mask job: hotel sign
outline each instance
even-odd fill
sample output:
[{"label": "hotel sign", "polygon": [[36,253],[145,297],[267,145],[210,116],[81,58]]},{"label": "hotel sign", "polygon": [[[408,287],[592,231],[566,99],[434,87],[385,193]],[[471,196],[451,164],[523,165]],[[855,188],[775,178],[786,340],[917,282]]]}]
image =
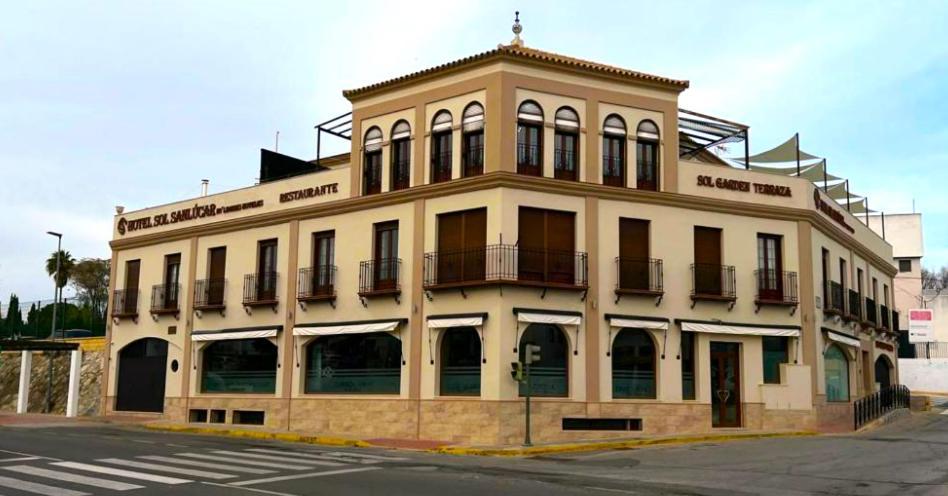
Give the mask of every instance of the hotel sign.
[{"label": "hotel sign", "polygon": [[790,187],[778,185],[723,178],[719,177],[715,178],[705,175],[699,175],[697,178],[697,185],[707,187],[743,192],[752,192],[759,194],[773,196],[792,197],[792,191]]},{"label": "hotel sign", "polygon": [[214,203],[206,204],[195,204],[191,207],[134,219],[127,219],[123,217],[118,220],[117,227],[119,235],[124,235],[128,232],[151,229],[155,227],[174,224],[226,214],[262,207],[264,203],[263,199],[224,206],[219,206]]},{"label": "hotel sign", "polygon": [[854,233],[855,229],[847,223],[845,217],[840,210],[833,208],[830,203],[823,200],[818,189],[814,189],[814,200],[816,209],[823,213],[830,218],[843,227],[847,229],[850,233]]}]

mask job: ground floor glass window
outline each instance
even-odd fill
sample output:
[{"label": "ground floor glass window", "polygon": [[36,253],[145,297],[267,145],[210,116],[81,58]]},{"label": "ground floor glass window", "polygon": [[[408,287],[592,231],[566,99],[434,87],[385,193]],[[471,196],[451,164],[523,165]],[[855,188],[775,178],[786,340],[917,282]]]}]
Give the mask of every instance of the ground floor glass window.
[{"label": "ground floor glass window", "polygon": [[442,336],[441,344],[440,394],[444,396],[480,396],[481,376],[481,343],[479,335],[476,329],[472,327],[447,328]]},{"label": "ground floor glass window", "polygon": [[831,345],[824,353],[824,359],[825,381],[827,401],[849,401],[849,380],[848,361],[843,350],[838,345]]},{"label": "ground floor glass window", "polygon": [[696,400],[695,379],[695,333],[691,332],[681,332],[680,358],[681,360],[682,386],[682,396],[684,400]]},{"label": "ground floor glass window", "polygon": [[[519,359],[523,364],[525,356],[525,344],[539,345],[541,349],[540,354],[541,360],[530,365],[530,384],[532,396],[564,397],[568,396],[568,355],[569,345],[565,334],[558,326],[547,324],[531,324],[524,332],[519,343]],[[520,382],[520,396],[526,395],[526,385]]]},{"label": "ground floor glass window", "polygon": [[764,383],[771,384],[781,384],[780,367],[780,363],[788,363],[789,338],[781,336],[762,336],[763,358],[763,365]]},{"label": "ground floor glass window", "polygon": [[656,355],[653,341],[646,331],[639,329],[621,329],[615,339],[612,346],[612,374],[613,398],[656,398]]},{"label": "ground floor glass window", "polygon": [[207,393],[275,393],[278,348],[272,342],[263,338],[215,341],[207,345],[202,353],[201,391]]},{"label": "ground floor glass window", "polygon": [[388,332],[336,335],[316,338],[306,349],[305,393],[313,393],[399,394],[400,389],[401,363],[402,358],[401,341]]}]

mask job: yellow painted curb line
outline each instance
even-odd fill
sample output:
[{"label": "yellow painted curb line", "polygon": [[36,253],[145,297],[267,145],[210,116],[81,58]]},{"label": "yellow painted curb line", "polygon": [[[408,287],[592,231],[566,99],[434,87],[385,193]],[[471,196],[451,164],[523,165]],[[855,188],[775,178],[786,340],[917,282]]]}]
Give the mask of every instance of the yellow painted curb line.
[{"label": "yellow painted curb line", "polygon": [[146,429],[172,432],[236,437],[256,439],[267,439],[299,443],[335,446],[358,447],[371,447],[372,445],[364,441],[325,436],[310,436],[288,432],[270,432],[244,429],[226,428],[221,429],[205,427],[199,427],[171,424],[142,424]]},{"label": "yellow painted curb line", "polygon": [[429,450],[434,453],[456,455],[494,456],[529,456],[547,454],[593,451],[615,449],[628,449],[660,445],[670,445],[703,442],[717,442],[772,438],[816,436],[818,433],[807,431],[797,431],[799,432],[747,434],[709,435],[672,438],[644,439],[582,443],[575,443],[541,446],[510,448],[482,448],[446,447]]}]

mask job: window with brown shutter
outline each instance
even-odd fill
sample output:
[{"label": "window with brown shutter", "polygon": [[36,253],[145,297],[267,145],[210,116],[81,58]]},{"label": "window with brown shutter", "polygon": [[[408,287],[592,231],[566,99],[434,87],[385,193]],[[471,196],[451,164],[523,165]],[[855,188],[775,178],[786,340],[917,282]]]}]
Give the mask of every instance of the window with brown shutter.
[{"label": "window with brown shutter", "polygon": [[226,247],[216,247],[209,250],[208,280],[206,286],[206,305],[222,305],[224,302],[225,272],[226,262]]},{"label": "window with brown shutter", "polygon": [[550,282],[564,284],[575,284],[575,213],[526,207],[521,207],[519,211],[518,262],[518,276],[519,280]]},{"label": "window with brown shutter", "polygon": [[374,268],[374,290],[391,289],[397,287],[398,267],[398,221],[375,224]]},{"label": "window with brown shutter", "polygon": [[699,295],[722,295],[721,238],[721,229],[695,226],[694,231],[694,292]]},{"label": "window with brown shutter", "polygon": [[626,218],[619,218],[619,288],[629,290],[640,290],[645,291],[649,290],[649,273],[650,269],[649,258],[649,233],[650,221],[646,220]]},{"label": "window with brown shutter", "polygon": [[439,284],[463,282],[484,280],[485,274],[486,226],[486,208],[439,214],[437,227],[438,231],[438,244],[437,279]]}]

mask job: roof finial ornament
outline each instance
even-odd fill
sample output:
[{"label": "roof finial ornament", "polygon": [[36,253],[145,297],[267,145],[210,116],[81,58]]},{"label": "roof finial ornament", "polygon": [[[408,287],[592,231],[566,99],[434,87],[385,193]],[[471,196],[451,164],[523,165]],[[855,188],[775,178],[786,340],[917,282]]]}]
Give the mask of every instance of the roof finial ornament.
[{"label": "roof finial ornament", "polygon": [[511,41],[511,45],[519,47],[523,47],[523,42],[519,34],[522,32],[522,26],[519,20],[519,11],[515,11],[515,22],[512,27],[512,30],[515,35],[514,39]]}]

